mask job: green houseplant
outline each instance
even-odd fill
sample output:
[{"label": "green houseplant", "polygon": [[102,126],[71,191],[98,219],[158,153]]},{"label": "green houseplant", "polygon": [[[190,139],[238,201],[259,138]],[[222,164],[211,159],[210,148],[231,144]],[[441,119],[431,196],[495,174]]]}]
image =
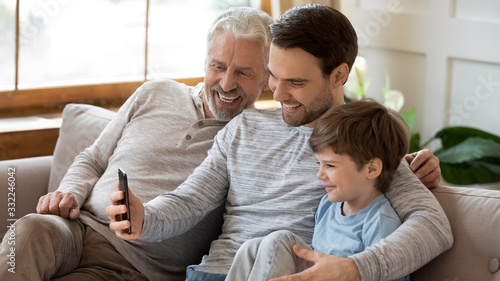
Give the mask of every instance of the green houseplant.
[{"label": "green houseplant", "polygon": [[[413,107],[401,113],[403,118],[409,126],[411,134],[409,153],[419,151],[422,147],[426,147],[430,142],[437,139],[442,143],[441,147],[433,152],[435,156],[439,158],[442,175],[443,179],[452,184],[464,185],[493,183],[500,181],[500,137],[474,128],[459,126],[453,126],[445,127],[438,132],[430,139],[420,146],[420,134],[414,131],[416,112],[416,108]],[[367,90],[370,85],[371,80],[367,73],[367,64],[365,59],[358,56],[345,86],[351,95],[345,97],[346,103],[353,99],[358,100],[364,98]],[[384,105],[399,112],[404,104],[404,96],[400,91],[391,89],[389,75],[386,73],[385,87],[381,89],[384,95]]]}]

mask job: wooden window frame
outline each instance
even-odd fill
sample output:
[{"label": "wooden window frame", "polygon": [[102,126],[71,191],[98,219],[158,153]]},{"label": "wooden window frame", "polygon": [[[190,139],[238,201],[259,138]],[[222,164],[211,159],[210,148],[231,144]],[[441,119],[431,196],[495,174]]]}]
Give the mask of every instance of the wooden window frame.
[{"label": "wooden window frame", "polygon": [[[120,105],[141,85],[147,81],[148,57],[148,24],[150,1],[147,1],[145,29],[145,51],[144,80],[140,81],[132,81],[100,84],[76,85],[31,89],[19,89],[19,46],[20,30],[19,21],[20,7],[19,0],[17,0],[15,14],[16,21],[15,28],[15,68],[14,89],[9,91],[0,91],[0,118],[27,116],[48,113],[60,112],[65,104],[74,102],[98,105],[104,107],[115,107]],[[186,78],[174,79],[175,80],[188,85],[195,85],[203,81],[203,77]],[[271,0],[261,0],[261,9],[271,15]]]}]

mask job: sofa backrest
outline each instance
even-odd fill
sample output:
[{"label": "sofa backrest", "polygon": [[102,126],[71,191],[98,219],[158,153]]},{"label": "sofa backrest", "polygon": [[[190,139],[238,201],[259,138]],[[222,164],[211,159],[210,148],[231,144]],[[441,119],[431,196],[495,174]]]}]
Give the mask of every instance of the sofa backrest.
[{"label": "sofa backrest", "polygon": [[411,275],[411,281],[460,281],[479,280],[483,281],[492,280],[500,281],[500,191],[471,188],[451,187],[440,186],[432,191],[443,208],[451,224],[454,240],[453,247]]},{"label": "sofa backrest", "polygon": [[86,148],[91,146],[116,113],[107,109],[95,106],[82,104],[69,104],[64,107],[62,117],[63,121],[60,130],[59,135],[54,152],[54,159],[51,170],[48,191],[50,192],[56,190],[69,167],[73,162],[76,156]]}]

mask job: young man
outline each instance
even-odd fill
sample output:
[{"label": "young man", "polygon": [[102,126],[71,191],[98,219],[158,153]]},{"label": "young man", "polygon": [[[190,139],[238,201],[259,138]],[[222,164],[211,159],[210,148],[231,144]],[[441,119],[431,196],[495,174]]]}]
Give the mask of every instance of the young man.
[{"label": "young man", "polygon": [[118,177],[117,171],[120,166],[128,173],[129,183],[142,201],[146,202],[178,186],[205,158],[216,134],[227,122],[247,107],[252,107],[261,91],[267,89],[268,75],[266,71],[270,41],[269,26],[273,19],[264,12],[248,8],[238,8],[227,11],[217,18],[209,31],[205,83],[190,87],[171,81],[156,81],[146,83],[131,96],[94,144],[78,156],[56,192],[45,195],[40,199],[37,209],[41,215],[29,215],[16,222],[16,245],[23,245],[16,248],[16,263],[18,267],[14,275],[5,269],[9,245],[4,241],[0,251],[0,280],[46,280],[54,278],[60,280],[184,280],[186,267],[191,264],[199,263],[203,255],[207,253],[211,242],[220,234],[223,207],[217,209],[190,231],[175,238],[157,243],[138,241],[129,243],[117,238],[109,228],[105,210]]},{"label": "young man", "polygon": [[[225,202],[226,209],[222,235],[212,243],[210,254],[204,257],[202,263],[188,268],[188,280],[224,280],[237,250],[246,240],[264,236],[276,230],[290,230],[310,245],[312,237],[315,210],[324,192],[319,181],[314,177],[316,166],[313,152],[307,144],[315,121],[330,108],[343,104],[343,85],[357,53],[357,37],[349,21],[339,11],[320,5],[307,5],[290,10],[271,26],[272,42],[268,67],[271,76],[268,84],[274,92],[274,98],[282,104],[282,108],[270,111],[247,110],[230,121],[217,135],[207,157],[186,181],[171,193],[166,193],[144,204],[130,192],[132,235],[123,232],[129,225],[129,221],[116,221],[116,215],[125,213],[125,207],[117,202],[124,196],[120,191],[111,195],[112,205],[106,208],[111,227],[120,238],[148,241],[160,241],[183,233],[191,228],[212,210]],[[421,266],[451,246],[452,236],[448,221],[438,202],[405,165],[401,165],[391,188],[387,196],[405,223],[385,241],[348,258],[334,257],[327,270],[336,274],[331,280],[385,280],[406,274]],[[320,272],[323,268],[316,265],[311,270]],[[132,191],[137,187],[130,185]]]},{"label": "young man", "polygon": [[[315,224],[311,248],[301,238],[289,231],[277,231],[263,237],[253,239],[244,243],[237,252],[231,268],[226,280],[246,280],[265,281],[278,277],[299,272],[312,266],[312,262],[297,257],[292,250],[294,245],[321,253],[345,257],[358,253],[386,237],[401,225],[401,220],[384,194],[387,190],[402,159],[408,150],[409,136],[409,129],[399,114],[370,99],[366,99],[332,108],[318,120],[309,140],[310,145],[319,164],[319,170],[316,175],[322,182],[327,193],[322,198],[315,216]],[[401,277],[400,281],[407,280]]]}]

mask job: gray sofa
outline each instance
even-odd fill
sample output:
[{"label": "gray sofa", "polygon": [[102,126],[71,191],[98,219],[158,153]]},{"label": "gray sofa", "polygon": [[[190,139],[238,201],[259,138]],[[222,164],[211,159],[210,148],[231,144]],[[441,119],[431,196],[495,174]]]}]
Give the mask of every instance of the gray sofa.
[{"label": "gray sofa", "polygon": [[[454,236],[454,244],[452,248],[430,262],[411,276],[413,281],[424,280],[448,281],[491,280],[500,281],[500,191],[470,188],[440,186],[432,191],[444,209],[450,221]],[[48,192],[56,189],[64,174],[76,155],[93,142],[115,113],[102,108],[86,105],[71,104],[66,107],[63,113],[63,120],[58,141],[53,156],[0,161],[0,217],[0,236],[5,233],[9,224],[15,219],[19,218],[28,213],[34,212],[39,197]],[[15,213],[13,217],[8,216],[7,198],[12,197],[11,191],[15,191]],[[8,190],[8,182],[15,182],[15,189]],[[14,177],[7,173],[15,169]]]}]

